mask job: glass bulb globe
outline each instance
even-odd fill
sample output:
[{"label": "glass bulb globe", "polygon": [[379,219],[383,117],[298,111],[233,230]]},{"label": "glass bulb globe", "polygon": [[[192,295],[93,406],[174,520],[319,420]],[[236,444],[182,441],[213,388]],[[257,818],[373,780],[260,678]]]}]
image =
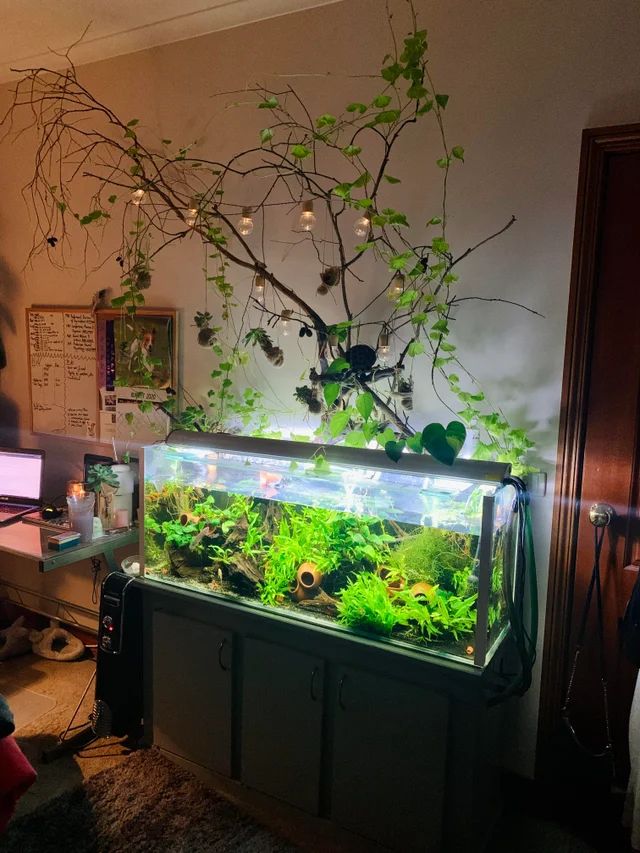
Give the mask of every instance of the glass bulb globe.
[{"label": "glass bulb globe", "polygon": [[355,220],[353,227],[355,235],[359,237],[367,237],[369,234],[371,226],[371,222],[369,217],[364,215]]},{"label": "glass bulb globe", "polygon": [[257,300],[260,304],[264,304],[265,286],[265,280],[263,276],[257,275],[254,282],[255,296]]},{"label": "glass bulb globe", "polygon": [[404,291],[405,278],[402,274],[398,273],[392,279],[388,292],[388,298],[393,301],[400,297]]},{"label": "glass bulb globe", "polygon": [[252,208],[243,208],[241,217],[239,220],[237,228],[239,233],[243,236],[248,236],[254,231],[254,224],[252,216]]},{"label": "glass bulb globe", "polygon": [[281,333],[283,337],[289,336],[290,332],[290,318],[292,314],[291,309],[285,309],[281,314]]},{"label": "glass bulb globe", "polygon": [[312,231],[316,223],[316,217],[313,211],[313,201],[309,200],[304,202],[303,205],[302,212],[299,219],[299,226],[301,230],[309,232]]},{"label": "glass bulb globe", "polygon": [[141,188],[138,188],[131,193],[131,197],[132,203],[136,206],[140,205],[145,195],[145,191]]},{"label": "glass bulb globe", "polygon": [[185,223],[188,227],[194,227],[196,223],[198,215],[198,209],[193,207],[186,210],[184,217]]}]

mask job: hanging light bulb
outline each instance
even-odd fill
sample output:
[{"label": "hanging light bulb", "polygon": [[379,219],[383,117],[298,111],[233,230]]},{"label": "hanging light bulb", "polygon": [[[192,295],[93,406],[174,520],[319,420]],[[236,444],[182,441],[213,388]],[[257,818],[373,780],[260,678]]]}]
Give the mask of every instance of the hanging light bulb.
[{"label": "hanging light bulb", "polygon": [[378,353],[379,360],[382,365],[386,365],[390,354],[390,333],[388,327],[384,327],[380,333],[378,339],[377,353]]},{"label": "hanging light bulb", "polygon": [[392,301],[394,301],[400,297],[404,291],[405,279],[404,275],[398,272],[394,276],[388,290],[388,298]]},{"label": "hanging light bulb", "polygon": [[286,309],[281,312],[281,330],[282,336],[289,336],[290,332],[290,318],[293,313],[291,309]]},{"label": "hanging light bulb", "polygon": [[132,203],[136,206],[140,205],[145,195],[145,190],[141,188],[138,188],[131,192],[131,197]]},{"label": "hanging light bulb", "polygon": [[261,274],[257,274],[255,278],[254,283],[255,297],[260,304],[264,304],[265,288],[265,278]]},{"label": "hanging light bulb", "polygon": [[198,216],[198,208],[195,201],[191,200],[191,206],[184,212],[184,220],[186,225],[191,228],[195,226]]},{"label": "hanging light bulb", "polygon": [[252,216],[252,208],[248,207],[242,207],[242,214],[238,222],[238,232],[243,236],[248,236],[254,231],[254,222]]},{"label": "hanging light bulb", "polygon": [[355,235],[359,237],[368,237],[371,227],[371,217],[368,212],[356,219],[353,225]]},{"label": "hanging light bulb", "polygon": [[312,231],[316,223],[316,217],[313,211],[314,209],[314,204],[312,200],[305,200],[302,205],[302,212],[299,219],[299,226],[301,230],[309,232]]}]

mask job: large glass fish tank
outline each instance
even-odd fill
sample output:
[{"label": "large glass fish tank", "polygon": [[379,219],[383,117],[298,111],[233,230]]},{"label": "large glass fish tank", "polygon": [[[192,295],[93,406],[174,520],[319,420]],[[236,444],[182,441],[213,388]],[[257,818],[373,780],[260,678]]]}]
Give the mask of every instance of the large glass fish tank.
[{"label": "large glass fish tank", "polygon": [[236,602],[310,624],[321,624],[414,651],[444,656],[485,668],[508,630],[509,597],[516,584],[516,523],[513,487],[503,482],[510,470],[507,465],[463,459],[447,467],[427,455],[405,454],[395,463],[382,451],[216,434],[176,432],[164,443],[144,448],[144,577]]}]

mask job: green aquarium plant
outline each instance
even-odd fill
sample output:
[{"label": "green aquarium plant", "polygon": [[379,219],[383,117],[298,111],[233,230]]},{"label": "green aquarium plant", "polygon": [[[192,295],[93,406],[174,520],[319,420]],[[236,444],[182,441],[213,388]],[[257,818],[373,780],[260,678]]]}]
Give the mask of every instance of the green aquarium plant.
[{"label": "green aquarium plant", "polygon": [[471,537],[451,531],[425,527],[416,532],[405,536],[401,539],[397,549],[390,556],[391,564],[406,577],[408,585],[423,581],[440,586],[455,593],[461,582],[460,573],[465,574],[469,572],[475,561],[471,551]]},{"label": "green aquarium plant", "polygon": [[362,629],[385,636],[389,636],[398,622],[398,612],[389,597],[387,586],[383,580],[377,574],[370,572],[362,572],[351,579],[341,593],[337,607],[338,611],[339,621],[351,628]]}]

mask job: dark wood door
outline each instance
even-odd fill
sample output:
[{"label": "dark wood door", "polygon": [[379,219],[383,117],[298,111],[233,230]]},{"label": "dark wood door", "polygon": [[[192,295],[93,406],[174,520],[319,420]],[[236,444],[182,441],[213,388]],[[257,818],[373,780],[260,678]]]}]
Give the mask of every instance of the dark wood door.
[{"label": "dark wood door", "polygon": [[[589,507],[598,501],[613,505],[616,514],[605,535],[601,559],[610,714],[617,778],[623,782],[628,772],[627,725],[636,671],[620,651],[619,624],[637,575],[632,562],[640,557],[640,520],[638,516],[638,481],[640,414],[640,128],[622,128],[586,132],[583,147],[571,302],[569,316],[556,512],[551,563],[541,713],[541,758],[548,763],[550,746],[561,729],[559,713],[570,672],[580,619],[594,560],[594,529],[589,520]],[[586,643],[575,678],[572,717],[577,732],[595,752],[606,742],[595,607],[591,610]],[[585,769],[576,754],[573,766]],[[572,754],[565,745],[563,760]]]},{"label": "dark wood door", "polygon": [[215,626],[156,610],[153,615],[153,738],[156,745],[176,755],[227,776],[231,776],[232,736],[232,682],[233,636]]},{"label": "dark wood door", "polygon": [[321,659],[283,646],[255,639],[247,639],[244,646],[242,689],[241,780],[246,785],[282,800],[312,814],[318,814],[320,805],[320,777],[321,771],[324,663]]},{"label": "dark wood door", "polygon": [[345,828],[379,842],[393,850],[441,851],[448,721],[448,703],[445,698],[411,684],[344,667],[337,672],[338,686],[332,715],[333,731],[333,747],[331,765],[331,818]]}]

